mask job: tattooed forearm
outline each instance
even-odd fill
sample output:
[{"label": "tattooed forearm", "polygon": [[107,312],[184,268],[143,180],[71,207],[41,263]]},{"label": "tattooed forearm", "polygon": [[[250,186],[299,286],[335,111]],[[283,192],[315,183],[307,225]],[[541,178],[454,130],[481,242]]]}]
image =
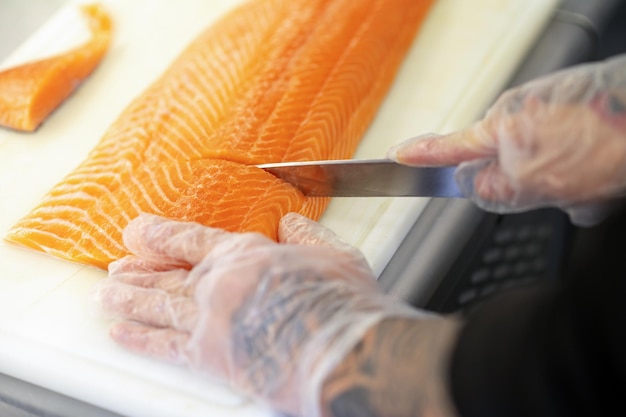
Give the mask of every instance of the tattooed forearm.
[{"label": "tattooed forearm", "polygon": [[258,291],[244,301],[240,309],[235,312],[232,319],[233,357],[237,366],[250,370],[247,379],[255,392],[264,392],[284,371],[284,364],[294,357],[297,351],[315,329],[319,328],[319,318],[314,314],[306,314],[302,300],[312,285],[305,285],[306,281],[320,282],[321,278],[309,271],[300,271],[290,274],[280,274],[264,280],[265,285],[259,287]]},{"label": "tattooed forearm", "polygon": [[617,129],[622,131],[626,131],[626,91],[611,91],[598,94],[590,103],[590,106],[603,121]]},{"label": "tattooed forearm", "polygon": [[[231,324],[233,345],[233,361],[238,368],[246,370],[245,378],[239,387],[248,391],[271,395],[282,386],[276,383],[286,378],[296,380],[303,364],[299,356],[304,349],[312,349],[323,357],[327,353],[332,355],[332,347],[327,346],[347,327],[333,324],[340,322],[347,316],[366,311],[371,305],[370,299],[375,298],[369,293],[364,297],[361,293],[365,283],[337,280],[328,285],[326,276],[312,269],[301,269],[281,274],[272,273],[265,275],[257,291],[243,301],[239,309],[233,313]],[[320,331],[329,338],[326,344],[322,336],[318,346],[311,347]],[[309,369],[305,373],[313,371]]]},{"label": "tattooed forearm", "polygon": [[626,91],[622,91],[621,94],[617,93],[613,94],[614,95],[609,96],[608,103],[608,108],[611,114],[618,115],[622,115],[626,114]]},{"label": "tattooed forearm", "polygon": [[388,319],[369,330],[361,341],[327,379],[322,391],[324,417],[367,417],[436,416],[447,417],[455,415],[448,396],[446,386],[446,363],[460,325],[455,318],[434,318],[425,320],[405,319]]}]

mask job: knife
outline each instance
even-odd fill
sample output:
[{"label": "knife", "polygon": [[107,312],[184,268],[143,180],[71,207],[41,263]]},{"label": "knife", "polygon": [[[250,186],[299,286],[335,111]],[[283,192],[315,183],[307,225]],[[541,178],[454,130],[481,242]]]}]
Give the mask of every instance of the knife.
[{"label": "knife", "polygon": [[270,163],[257,166],[297,187],[304,195],[314,197],[374,197],[378,196],[463,197],[454,178],[455,166],[437,167],[413,167],[399,164],[389,159],[351,160],[335,160]]}]

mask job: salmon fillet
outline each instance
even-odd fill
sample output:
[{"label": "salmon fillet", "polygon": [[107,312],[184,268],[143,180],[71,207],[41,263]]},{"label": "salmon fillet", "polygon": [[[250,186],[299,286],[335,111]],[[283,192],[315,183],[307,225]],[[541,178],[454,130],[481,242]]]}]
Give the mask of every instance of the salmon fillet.
[{"label": "salmon fillet", "polygon": [[80,46],[62,54],[14,67],[0,72],[0,125],[17,130],[29,132],[36,130],[45,119],[93,72],[108,50],[112,31],[111,18],[99,4],[81,6],[81,10],[88,22],[90,33],[90,40]]},{"label": "salmon fillet", "polygon": [[123,227],[142,211],[234,231],[255,231],[275,239],[279,220],[286,213],[295,211],[317,220],[325,210],[329,199],[304,197],[298,190],[253,165],[267,162],[350,158],[381,104],[433,0],[253,0],[233,10],[197,37],[150,87],[128,105],[84,161],[46,195],[41,203],[9,230],[6,240],[74,261],[86,263],[101,268],[127,253],[121,239]]}]

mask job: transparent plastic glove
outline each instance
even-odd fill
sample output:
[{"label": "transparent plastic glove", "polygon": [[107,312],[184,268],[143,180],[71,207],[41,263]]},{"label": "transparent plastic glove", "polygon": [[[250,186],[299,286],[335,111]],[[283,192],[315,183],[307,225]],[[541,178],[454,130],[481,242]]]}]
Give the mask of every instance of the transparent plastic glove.
[{"label": "transparent plastic glove", "polygon": [[325,378],[370,327],[385,317],[394,316],[414,317],[423,315],[380,291],[365,259],[359,251],[338,239],[331,231],[297,214],[289,214],[281,220],[279,233],[281,244],[257,234],[236,234],[191,223],[177,222],[150,215],[141,215],[124,230],[124,242],[134,254],[111,264],[108,278],[98,283],[95,290],[95,303],[106,316],[120,319],[111,329],[112,338],[123,346],[136,352],[187,366],[191,369],[227,382],[241,392],[256,398],[281,411],[305,417],[318,416],[320,388]]},{"label": "transparent plastic glove", "polygon": [[504,93],[489,110],[484,118],[469,129],[442,136],[417,137],[389,150],[389,157],[405,164],[414,165],[460,165],[456,173],[456,179],[465,195],[486,210],[502,213],[519,211],[545,206],[556,206],[568,212],[573,222],[582,226],[597,223],[605,215],[601,205],[609,199],[622,196],[626,189],[626,56],[621,56],[604,62],[573,67],[533,81]]}]

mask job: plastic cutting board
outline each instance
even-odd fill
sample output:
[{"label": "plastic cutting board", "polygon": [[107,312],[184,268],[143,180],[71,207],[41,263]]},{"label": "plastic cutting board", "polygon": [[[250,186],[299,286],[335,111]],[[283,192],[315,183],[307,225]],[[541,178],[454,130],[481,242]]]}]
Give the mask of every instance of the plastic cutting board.
[{"label": "plastic cutting board", "polygon": [[[239,397],[215,381],[208,381],[180,368],[156,362],[122,350],[108,339],[107,323],[90,315],[90,290],[93,284],[106,276],[104,271],[63,261],[35,251],[0,244],[0,372],[28,381],[129,417],[264,416],[272,413]],[[81,88],[33,135],[0,130],[0,234],[36,205],[44,193],[80,162],[127,103],[141,92],[170,62],[193,37],[237,2],[230,0],[105,0],[115,22],[114,44],[102,64]],[[382,157],[391,145],[424,132],[444,132],[466,126],[480,116],[517,67],[554,11],[557,0],[437,0],[389,95],[355,157]],[[422,198],[371,198],[363,199],[334,199],[321,221],[363,251],[377,274],[381,271],[428,201]],[[83,39],[86,32],[72,2],[68,4],[5,61],[0,68],[59,51]]]}]

